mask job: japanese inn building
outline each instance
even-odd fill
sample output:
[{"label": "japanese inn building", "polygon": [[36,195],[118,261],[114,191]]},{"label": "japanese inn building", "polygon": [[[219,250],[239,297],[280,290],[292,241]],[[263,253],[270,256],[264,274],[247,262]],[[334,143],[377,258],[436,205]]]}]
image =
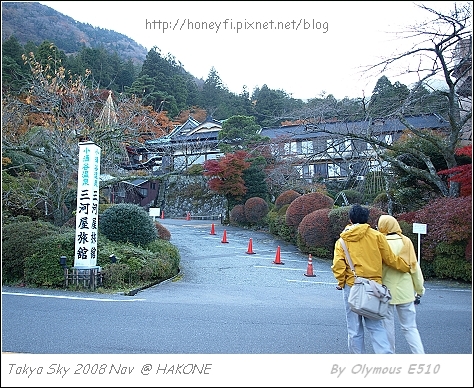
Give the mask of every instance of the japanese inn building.
[{"label": "japanese inn building", "polygon": [[[367,173],[381,168],[376,152],[369,143],[357,139],[352,134],[369,135],[384,143],[390,144],[398,140],[407,128],[397,119],[388,119],[384,120],[343,122],[333,122],[317,124],[303,124],[261,128],[259,135],[270,138],[272,150],[283,158],[291,158],[292,164],[299,172],[300,177],[310,182],[315,177],[331,180],[343,180],[352,175],[361,180]],[[146,141],[143,147],[136,148],[129,155],[129,164],[123,167],[129,169],[146,169],[158,175],[176,171],[183,171],[196,164],[201,164],[210,159],[215,159],[223,155],[219,149],[218,135],[223,122],[209,117],[201,123],[190,116],[185,123],[177,127],[169,134],[160,138]],[[419,129],[427,129],[437,132],[449,129],[449,122],[435,114],[406,117],[409,124]]]}]

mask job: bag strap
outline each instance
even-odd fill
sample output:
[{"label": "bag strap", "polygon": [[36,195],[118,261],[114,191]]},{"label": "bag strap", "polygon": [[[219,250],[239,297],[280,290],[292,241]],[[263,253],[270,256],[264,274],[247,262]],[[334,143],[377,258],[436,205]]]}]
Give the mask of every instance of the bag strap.
[{"label": "bag strap", "polygon": [[[340,237],[340,242],[345,252],[345,255],[348,262],[353,272],[355,277],[357,277],[352,260],[351,259],[349,252],[345,243],[343,239],[341,238]],[[379,298],[380,298],[386,295],[385,291],[385,295],[382,295],[380,291],[376,286],[375,281],[369,279],[369,283],[372,289],[375,296]],[[385,289],[387,288],[383,286]]]},{"label": "bag strap", "polygon": [[350,256],[349,252],[345,243],[343,239],[341,238],[340,237],[339,241],[345,252],[345,256],[348,262],[355,277],[357,277],[353,263]]}]

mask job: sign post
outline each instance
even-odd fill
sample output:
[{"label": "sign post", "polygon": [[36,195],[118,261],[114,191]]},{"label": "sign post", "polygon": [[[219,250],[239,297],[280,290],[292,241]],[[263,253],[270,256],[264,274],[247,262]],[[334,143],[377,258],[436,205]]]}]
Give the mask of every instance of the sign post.
[{"label": "sign post", "polygon": [[427,232],[427,225],[425,224],[417,223],[413,223],[413,233],[417,233],[418,235],[418,265],[420,265],[420,256],[421,246],[420,242],[421,238],[420,234],[426,234]]},{"label": "sign post", "polygon": [[76,229],[75,252],[74,267],[78,269],[85,269],[96,268],[97,260],[97,238],[98,226],[99,192],[100,158],[101,149],[91,141],[79,143],[79,159],[78,182],[77,197],[76,220]]}]

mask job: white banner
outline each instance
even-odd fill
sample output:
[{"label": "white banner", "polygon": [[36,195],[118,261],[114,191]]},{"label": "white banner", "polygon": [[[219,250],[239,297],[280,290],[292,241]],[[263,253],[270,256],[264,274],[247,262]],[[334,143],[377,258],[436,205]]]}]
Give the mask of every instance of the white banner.
[{"label": "white banner", "polygon": [[79,157],[78,180],[77,198],[76,219],[76,229],[75,252],[74,267],[81,269],[96,267],[97,263],[97,242],[98,220],[99,194],[100,156],[101,149],[92,142],[79,143]]}]

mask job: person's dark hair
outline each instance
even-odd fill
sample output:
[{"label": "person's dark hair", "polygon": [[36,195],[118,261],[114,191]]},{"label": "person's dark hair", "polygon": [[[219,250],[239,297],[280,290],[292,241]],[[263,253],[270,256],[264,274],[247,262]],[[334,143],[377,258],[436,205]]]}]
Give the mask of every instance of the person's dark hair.
[{"label": "person's dark hair", "polygon": [[354,224],[358,223],[361,224],[366,223],[368,222],[369,214],[369,209],[362,206],[358,204],[354,204],[351,208],[349,212],[349,217],[352,223]]}]

